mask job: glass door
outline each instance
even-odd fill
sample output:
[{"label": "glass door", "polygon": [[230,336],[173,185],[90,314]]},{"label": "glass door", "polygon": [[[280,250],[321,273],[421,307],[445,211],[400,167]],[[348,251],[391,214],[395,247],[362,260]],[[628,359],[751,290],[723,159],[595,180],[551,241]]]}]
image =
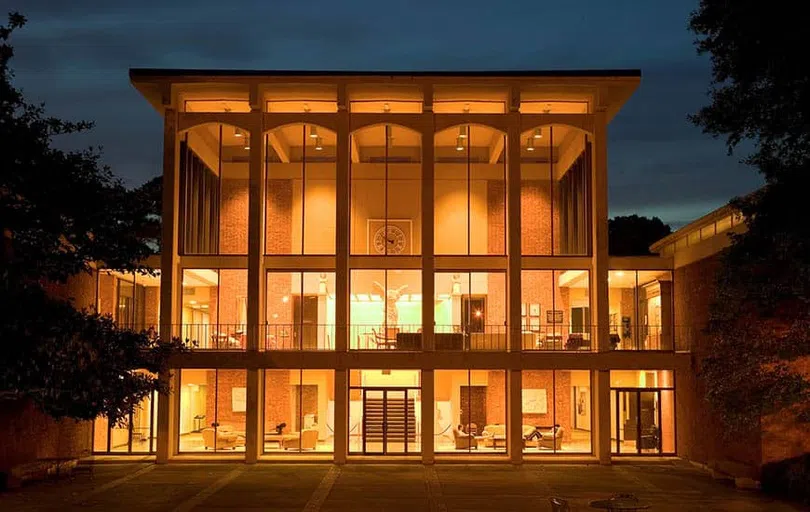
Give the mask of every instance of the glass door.
[{"label": "glass door", "polygon": [[662,454],[661,415],[661,390],[619,389],[613,389],[612,415],[614,420],[612,427],[613,437],[615,441],[614,453],[621,454]]},{"label": "glass door", "polygon": [[363,453],[368,455],[403,454],[414,453],[417,435],[415,404],[417,400],[416,390],[404,388],[376,388],[374,389],[363,389],[363,416],[362,425]]}]

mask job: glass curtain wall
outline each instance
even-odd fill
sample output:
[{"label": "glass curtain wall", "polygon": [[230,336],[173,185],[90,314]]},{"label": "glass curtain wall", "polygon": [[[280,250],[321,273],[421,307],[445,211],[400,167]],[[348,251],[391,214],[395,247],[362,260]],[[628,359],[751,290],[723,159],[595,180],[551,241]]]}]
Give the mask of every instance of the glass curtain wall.
[{"label": "glass curtain wall", "polygon": [[435,370],[435,396],[434,431],[436,452],[457,453],[506,453],[508,432],[506,428],[506,379],[505,370]]},{"label": "glass curtain wall", "polygon": [[590,199],[592,158],[590,141],[583,132],[565,125],[535,127],[521,135],[521,215],[522,255],[588,255],[591,250],[591,203]]},{"label": "glass curtain wall", "polygon": [[183,269],[182,306],[180,336],[191,348],[221,350],[242,350],[246,349],[247,327],[247,269]]},{"label": "glass curtain wall", "polygon": [[416,132],[398,125],[377,125],[357,130],[351,134],[351,221],[350,226],[351,254],[360,255],[395,256],[416,255],[421,254],[421,136]]},{"label": "glass curtain wall", "polygon": [[93,424],[93,453],[154,453],[156,449],[157,423],[157,406],[158,394],[153,392],[140,402],[133,412],[117,424],[112,424],[104,417],[97,418]]},{"label": "glass curtain wall", "polygon": [[524,441],[524,453],[552,454],[557,453],[592,453],[592,409],[590,372],[586,370],[523,370],[522,375],[522,433]]},{"label": "glass curtain wall", "polygon": [[336,205],[336,133],[315,125],[297,124],[281,127],[265,134],[266,201],[265,206],[265,253],[275,255],[302,254],[335,255]]},{"label": "glass curtain wall", "polygon": [[590,312],[589,272],[585,270],[524,270],[521,274],[522,295],[521,314],[522,344],[524,350],[551,350],[584,351],[592,350],[591,339],[592,328]]},{"label": "glass curtain wall", "polygon": [[334,445],[334,370],[264,370],[263,449],[264,453],[305,453],[332,452]]},{"label": "glass curtain wall", "polygon": [[398,350],[413,351],[421,349],[422,317],[422,305],[421,270],[352,270],[350,276],[350,289],[351,293],[349,345],[352,350]]},{"label": "glass curtain wall", "polygon": [[506,175],[505,134],[485,126],[473,125],[462,125],[438,132],[435,136],[434,195],[434,245],[436,254],[449,255],[505,255],[506,225]]},{"label": "glass curtain wall", "polygon": [[146,330],[156,333],[159,322],[160,272],[153,276],[145,274],[127,273],[112,271],[102,271],[97,274],[97,308],[99,313],[103,315],[110,315],[119,326],[139,331]]},{"label": "glass curtain wall", "polygon": [[335,274],[331,272],[268,272],[266,292],[266,323],[263,334],[265,350],[334,350],[335,286]]},{"label": "glass curtain wall", "polygon": [[609,272],[609,288],[610,340],[612,348],[618,350],[673,350],[672,271],[648,271],[616,270]]},{"label": "glass curtain wall", "polygon": [[506,315],[506,287],[505,272],[440,272],[435,274],[435,305],[434,318],[435,346],[436,350],[484,350],[503,351],[507,350]]},{"label": "glass curtain wall", "polygon": [[612,453],[619,455],[658,455],[675,453],[675,426],[674,389],[673,373],[669,370],[614,370],[610,372],[611,394],[611,436]]},{"label": "glass curtain wall", "polygon": [[180,453],[189,452],[245,452],[246,399],[246,370],[208,369],[182,369],[180,375],[179,399],[178,448]]},{"label": "glass curtain wall", "polygon": [[246,131],[230,125],[210,123],[189,128],[181,137],[179,165],[180,175],[180,252],[187,255],[247,254],[250,136]]},{"label": "glass curtain wall", "polygon": [[417,370],[350,370],[349,406],[349,454],[380,455],[394,454],[403,455],[418,455],[421,450],[421,372]]}]

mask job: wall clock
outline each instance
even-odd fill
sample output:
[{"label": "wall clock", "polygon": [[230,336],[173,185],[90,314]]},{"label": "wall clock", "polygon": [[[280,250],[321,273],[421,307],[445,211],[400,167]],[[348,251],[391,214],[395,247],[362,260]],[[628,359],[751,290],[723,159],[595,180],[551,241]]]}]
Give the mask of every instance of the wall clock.
[{"label": "wall clock", "polygon": [[389,224],[380,228],[374,233],[373,242],[373,246],[376,253],[394,255],[402,254],[406,247],[407,241],[405,232],[397,226]]}]

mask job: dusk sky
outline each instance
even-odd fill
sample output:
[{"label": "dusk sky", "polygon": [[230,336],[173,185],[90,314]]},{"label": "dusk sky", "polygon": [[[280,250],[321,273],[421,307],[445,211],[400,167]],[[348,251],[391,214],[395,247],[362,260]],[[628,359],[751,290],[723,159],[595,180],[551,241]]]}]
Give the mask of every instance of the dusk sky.
[{"label": "dusk sky", "polygon": [[379,2],[364,0],[340,2],[306,1],[198,2],[141,0],[136,2],[27,0],[6,6],[6,10],[18,9],[30,20],[27,26],[14,34],[16,85],[23,88],[29,101],[44,101],[50,114],[74,120],[85,119],[97,122],[94,131],[70,143],[103,145],[105,162],[129,185],[137,185],[162,173],[162,119],[128,82],[129,67],[337,70],[514,70],[640,68],[642,72],[641,86],[609,127],[610,215],[655,215],[677,227],[726,203],[731,197],[751,191],[761,183],[755,171],[737,163],[742,155],[727,156],[723,141],[710,139],[685,118],[705,103],[710,71],[708,59],[696,55],[686,21],[698,0],[636,1],[629,0],[560,2],[469,0],[464,2],[414,0]]}]

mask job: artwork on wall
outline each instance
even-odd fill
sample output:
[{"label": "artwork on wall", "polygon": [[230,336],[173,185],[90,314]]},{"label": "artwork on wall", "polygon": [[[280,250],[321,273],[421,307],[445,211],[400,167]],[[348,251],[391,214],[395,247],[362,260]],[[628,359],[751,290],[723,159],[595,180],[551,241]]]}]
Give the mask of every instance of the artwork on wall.
[{"label": "artwork on wall", "polygon": [[246,412],[246,387],[232,387],[232,412]]},{"label": "artwork on wall", "polygon": [[522,412],[525,414],[547,414],[547,395],[545,389],[524,389],[522,392]]},{"label": "artwork on wall", "polygon": [[536,331],[540,329],[541,321],[540,322],[541,306],[539,303],[521,303],[521,321],[523,329],[526,330]]},{"label": "artwork on wall", "polygon": [[563,324],[563,310],[546,310],[546,322],[550,324],[554,323],[555,324]]},{"label": "artwork on wall", "polygon": [[538,304],[530,304],[530,309],[529,307],[530,312],[530,316],[539,316],[540,314],[540,305]]}]

